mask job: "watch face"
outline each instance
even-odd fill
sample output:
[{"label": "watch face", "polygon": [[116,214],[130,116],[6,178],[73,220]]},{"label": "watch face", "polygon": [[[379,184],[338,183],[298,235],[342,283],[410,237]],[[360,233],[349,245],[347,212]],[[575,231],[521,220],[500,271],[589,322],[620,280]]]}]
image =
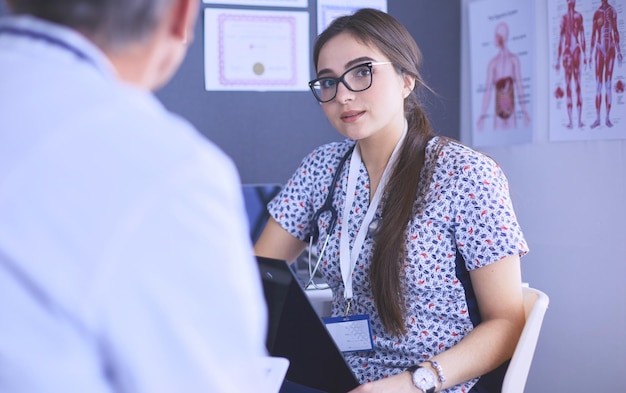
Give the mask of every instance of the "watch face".
[{"label": "watch face", "polygon": [[429,391],[430,389],[434,389],[436,385],[435,381],[435,377],[433,373],[429,370],[421,367],[416,369],[413,373],[413,382],[416,387],[420,389],[425,393]]}]

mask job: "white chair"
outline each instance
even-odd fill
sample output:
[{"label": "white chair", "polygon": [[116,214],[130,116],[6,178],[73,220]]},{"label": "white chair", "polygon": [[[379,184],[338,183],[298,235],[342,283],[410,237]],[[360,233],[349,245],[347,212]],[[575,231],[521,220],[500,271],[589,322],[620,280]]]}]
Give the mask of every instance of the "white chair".
[{"label": "white chair", "polygon": [[502,387],[502,393],[523,393],[526,383],[545,313],[549,303],[549,297],[543,291],[528,287],[523,287],[524,306],[526,317],[526,322],[519,340],[506,372]]}]

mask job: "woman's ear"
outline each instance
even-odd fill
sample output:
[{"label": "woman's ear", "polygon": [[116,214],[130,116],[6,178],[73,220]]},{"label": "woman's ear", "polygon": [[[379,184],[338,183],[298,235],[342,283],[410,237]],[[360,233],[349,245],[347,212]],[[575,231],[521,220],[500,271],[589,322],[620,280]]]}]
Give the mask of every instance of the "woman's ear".
[{"label": "woman's ear", "polygon": [[404,84],[404,91],[403,89],[404,98],[407,98],[415,88],[416,78],[413,76],[405,73],[403,74]]}]

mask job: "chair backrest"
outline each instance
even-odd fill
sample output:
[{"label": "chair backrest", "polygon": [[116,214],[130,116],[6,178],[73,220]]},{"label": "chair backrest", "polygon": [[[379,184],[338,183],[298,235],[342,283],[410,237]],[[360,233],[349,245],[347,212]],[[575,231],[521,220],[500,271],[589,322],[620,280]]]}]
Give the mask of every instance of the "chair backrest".
[{"label": "chair backrest", "polygon": [[542,324],[549,302],[549,298],[543,291],[528,287],[524,287],[523,291],[526,322],[519,340],[506,372],[502,387],[502,393],[523,393],[527,378],[531,365]]}]

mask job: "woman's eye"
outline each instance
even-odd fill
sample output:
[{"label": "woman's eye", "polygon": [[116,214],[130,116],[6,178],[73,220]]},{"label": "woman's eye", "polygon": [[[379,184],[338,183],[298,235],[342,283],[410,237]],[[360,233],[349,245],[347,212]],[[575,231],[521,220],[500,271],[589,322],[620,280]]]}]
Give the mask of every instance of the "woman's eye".
[{"label": "woman's eye", "polygon": [[333,88],[336,84],[337,83],[336,80],[332,79],[328,78],[330,79],[325,79],[319,80],[319,82],[320,88],[324,89]]},{"label": "woman's eye", "polygon": [[360,78],[369,77],[369,76],[371,72],[369,68],[370,67],[362,67],[355,70],[353,75],[357,78]]}]

